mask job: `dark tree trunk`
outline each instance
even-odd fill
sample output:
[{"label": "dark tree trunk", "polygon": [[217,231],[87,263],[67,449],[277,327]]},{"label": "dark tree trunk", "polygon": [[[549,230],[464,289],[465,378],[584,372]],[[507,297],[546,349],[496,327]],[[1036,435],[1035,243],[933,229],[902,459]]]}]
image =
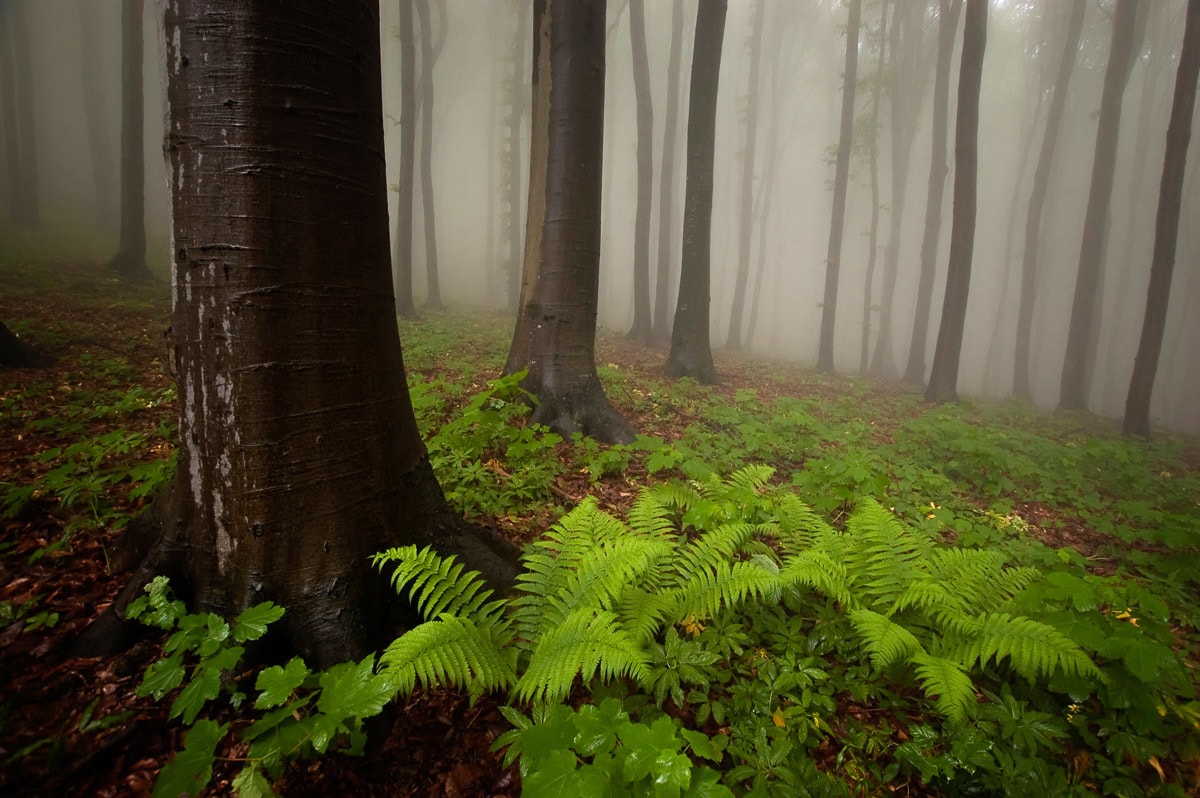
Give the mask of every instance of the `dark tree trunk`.
[{"label": "dark tree trunk", "polygon": [[[522,263],[521,207],[523,194],[520,177],[522,169],[521,121],[525,113],[525,106],[521,70],[527,50],[527,40],[532,9],[526,11],[523,2],[518,10],[518,24],[513,47],[510,115],[508,121],[507,185],[508,203],[508,263],[510,271],[508,275],[508,302],[510,310],[515,311],[522,307]],[[533,203],[531,191],[528,202]],[[535,40],[533,50],[539,47]],[[533,70],[536,75],[536,61]]]},{"label": "dark tree trunk", "polygon": [[644,0],[629,0],[630,32],[633,67],[632,71],[636,101],[637,149],[637,189],[634,243],[634,320],[627,336],[645,345],[653,343],[653,329],[650,294],[650,225],[653,179],[653,117],[644,12]]},{"label": "dark tree trunk", "polygon": [[440,290],[435,217],[435,206],[432,173],[433,114],[434,91],[433,69],[438,57],[440,46],[435,48],[432,35],[432,14],[429,0],[417,0],[414,4],[420,24],[420,50],[421,58],[420,81],[420,111],[421,131],[420,172],[427,286],[426,306],[439,310],[442,306]]},{"label": "dark tree trunk", "polygon": [[833,192],[832,217],[828,242],[817,369],[827,372],[834,372],[834,344],[836,311],[851,150],[853,145],[853,130],[857,76],[857,60],[862,0],[850,0],[843,81],[843,97],[841,110],[839,143]]},{"label": "dark tree trunk", "polygon": [[673,260],[672,249],[675,234],[673,227],[675,175],[675,157],[677,148],[681,51],[683,35],[683,0],[672,0],[672,25],[669,52],[660,181],[659,223],[657,254],[656,284],[654,300],[653,333],[656,341],[666,341],[670,335],[669,299]]},{"label": "dark tree trunk", "polygon": [[948,100],[952,57],[963,0],[939,0],[938,43],[933,102],[931,148],[931,161],[921,253],[921,260],[913,332],[904,377],[905,381],[917,385],[925,383],[927,341],[944,205],[944,190],[948,172],[947,157]]},{"label": "dark tree trunk", "polygon": [[1177,245],[1183,188],[1200,65],[1200,0],[1189,0],[1182,49],[1179,60],[1174,97],[1167,135],[1155,233],[1155,241],[1143,325],[1125,410],[1124,433],[1149,439],[1151,435],[1149,408],[1164,334]]},{"label": "dark tree trunk", "polygon": [[108,109],[111,93],[105,61],[103,42],[105,38],[105,16],[112,11],[111,4],[83,3],[79,4],[81,82],[95,204],[95,222],[107,234],[114,228],[117,218],[115,153]]},{"label": "dark tree trunk", "polygon": [[869,143],[868,164],[871,193],[871,206],[868,239],[868,252],[863,291],[862,325],[859,372],[864,374],[868,372],[870,335],[871,329],[873,283],[878,257],[878,237],[880,210],[880,196],[878,158],[878,129],[881,89],[886,66],[888,19],[888,0],[881,0],[878,58],[875,78],[871,86],[871,112],[868,122],[869,128],[868,137]]},{"label": "dark tree trunk", "polygon": [[528,202],[526,215],[523,258],[520,273],[520,286],[515,329],[503,373],[508,376],[527,368],[530,361],[530,343],[541,316],[538,294],[538,281],[542,258],[543,225],[546,219],[548,143],[550,124],[550,90],[551,18],[548,0],[534,0],[532,9],[533,21],[530,146]]},{"label": "dark tree trunk", "polygon": [[104,620],[81,641],[80,651],[94,652],[113,642],[113,624],[128,601],[155,572],[169,575],[196,608],[229,616],[258,601],[273,600],[286,608],[279,640],[320,668],[375,650],[392,635],[388,609],[398,603],[386,580],[369,566],[368,556],[388,546],[425,542],[484,566],[499,585],[515,575],[504,546],[460,525],[448,510],[421,443],[406,387],[388,266],[388,226],[380,74],[378,6],[374,0],[300,5],[284,0],[229,4],[205,0],[175,0],[165,14],[170,121],[167,144],[172,187],[174,306],[180,421],[179,465],[158,540]]},{"label": "dark tree trunk", "polygon": [[5,147],[6,197],[8,201],[10,222],[16,226],[20,226],[21,203],[24,192],[19,141],[17,101],[11,38],[12,20],[8,17],[8,4],[0,4],[0,122],[3,126],[3,139]]},{"label": "dark tree trunk", "polygon": [[122,123],[121,146],[121,217],[118,250],[110,262],[111,267],[124,279],[133,280],[149,279],[151,275],[145,261],[146,250],[144,180],[143,111],[143,0],[122,0]]},{"label": "dark tree trunk", "polygon": [[2,322],[0,322],[0,367],[25,368],[41,368],[49,365],[51,361],[14,333]]},{"label": "dark tree trunk", "polygon": [[665,367],[666,374],[673,378],[690,377],[704,384],[714,384],[720,382],[712,358],[710,336],[710,244],[715,146],[715,118],[727,0],[699,0],[689,92],[687,135],[687,165],[680,282],[669,355]]},{"label": "dark tree trunk", "polygon": [[1060,390],[1059,407],[1065,410],[1086,410],[1088,405],[1087,354],[1091,337],[1095,334],[1093,322],[1114,180],[1122,101],[1134,52],[1137,0],[1116,0],[1112,42],[1105,78],[1099,116],[1089,199],[1085,219]]},{"label": "dark tree trunk", "polygon": [[392,265],[395,288],[395,310],[398,315],[408,318],[417,317],[413,296],[413,227],[416,121],[416,55],[417,43],[415,37],[412,0],[398,0],[398,32],[401,58],[399,127],[400,131],[399,170],[397,183],[398,195],[392,250]]},{"label": "dark tree trunk", "polygon": [[1073,0],[1063,50],[1052,92],[1051,101],[1027,211],[1026,228],[1022,259],[1021,285],[1016,332],[1016,351],[1014,364],[1013,391],[1016,396],[1028,400],[1032,396],[1030,361],[1033,315],[1036,299],[1041,225],[1051,172],[1062,125],[1062,119],[1081,36],[1087,0]]},{"label": "dark tree trunk", "polygon": [[[541,260],[528,317],[534,322],[529,337],[528,374],[523,384],[537,402],[530,420],[566,436],[579,432],[605,442],[631,442],[636,435],[631,427],[609,404],[597,376],[594,355],[599,279],[600,231],[605,69],[605,0],[550,0],[544,12],[550,17],[549,76],[542,75],[537,85],[548,84],[548,126],[546,132],[544,221],[541,238]],[[547,57],[539,52],[538,64]]]},{"label": "dark tree trunk", "polygon": [[954,206],[947,278],[941,321],[930,378],[924,399],[931,402],[957,401],[957,380],[972,265],[976,217],[979,110],[983,61],[987,35],[988,0],[966,0],[964,39],[959,78],[955,143]]},{"label": "dark tree trunk", "polygon": [[9,59],[4,72],[11,72],[11,95],[13,99],[13,124],[8,146],[17,153],[15,165],[10,159],[10,167],[14,165],[17,178],[15,189],[10,196],[10,212],[13,224],[20,228],[37,228],[41,226],[37,160],[37,143],[34,120],[35,108],[29,34],[25,16],[24,0],[9,0],[3,4],[6,15],[4,28],[7,39]]}]

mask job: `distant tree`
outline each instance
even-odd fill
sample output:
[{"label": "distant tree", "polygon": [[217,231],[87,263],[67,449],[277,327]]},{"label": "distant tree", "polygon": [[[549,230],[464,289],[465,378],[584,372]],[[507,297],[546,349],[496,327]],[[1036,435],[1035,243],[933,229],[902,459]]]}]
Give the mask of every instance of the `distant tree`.
[{"label": "distant tree", "polygon": [[636,200],[633,266],[634,282],[633,289],[634,319],[627,336],[648,346],[653,340],[653,322],[651,314],[650,283],[650,229],[653,182],[653,114],[646,38],[644,0],[629,0],[630,34],[633,66],[632,71],[636,104],[637,150],[637,193]]},{"label": "distant tree", "polygon": [[861,0],[850,0],[846,39],[846,50],[843,77],[843,96],[840,123],[840,132],[833,192],[832,216],[828,243],[817,369],[828,372],[834,371],[834,340],[837,299],[851,150],[853,143],[853,131],[857,77],[857,57],[859,46],[859,30],[861,19]]},{"label": "distant tree", "polygon": [[957,381],[971,274],[976,219],[979,113],[983,60],[987,36],[988,0],[966,0],[964,34],[959,79],[955,139],[954,206],[947,278],[941,321],[930,378],[924,399],[930,402],[949,402],[957,400]]},{"label": "distant tree", "polygon": [[15,226],[21,228],[36,228],[41,226],[37,162],[37,141],[34,122],[35,111],[29,34],[25,14],[24,0],[6,0],[0,8],[4,16],[0,32],[0,47],[3,51],[0,63],[0,73],[5,96],[5,136],[8,155],[10,219]]},{"label": "distant tree", "polygon": [[148,279],[152,276],[145,262],[146,257],[143,122],[144,110],[143,82],[143,0],[122,0],[122,80],[121,195],[120,237],[117,251],[109,264],[123,279],[134,280]]},{"label": "distant tree", "polygon": [[[526,54],[531,49],[528,41],[530,20],[533,15],[532,4],[526,0],[518,0],[517,9],[518,25],[512,40],[511,74],[506,83],[508,102],[505,151],[504,180],[506,219],[508,282],[508,308],[515,312],[521,307],[522,263],[522,198],[526,196],[522,191],[521,171],[524,163],[521,131],[523,118],[527,112],[522,74]],[[533,201],[531,193],[526,202]],[[532,49],[539,47],[535,41]]]},{"label": "distant tree", "polygon": [[667,76],[667,94],[664,111],[664,129],[660,173],[659,222],[657,254],[656,283],[654,297],[653,334],[656,341],[666,341],[670,335],[669,298],[673,259],[674,224],[675,155],[677,150],[681,51],[683,36],[683,0],[673,0]]},{"label": "distant tree", "polygon": [[419,118],[421,123],[420,144],[420,178],[427,285],[426,305],[434,310],[442,307],[439,276],[434,193],[432,174],[433,117],[434,90],[433,69],[439,57],[445,38],[445,9],[443,0],[437,4],[442,23],[438,41],[434,42],[432,32],[433,24],[430,0],[415,0],[414,5],[420,25],[420,54],[421,58]]},{"label": "distant tree", "polygon": [[[525,348],[528,373],[522,384],[536,399],[531,422],[543,424],[564,436],[579,432],[605,442],[630,442],[636,433],[608,402],[598,377],[594,357],[599,280],[605,65],[605,0],[539,0],[535,4],[535,31],[549,22],[549,47],[536,45],[535,64],[549,67],[549,74],[539,74],[535,86],[548,88],[548,112],[542,117],[535,92],[534,123],[544,122],[544,151],[533,150],[531,158],[545,160],[543,213],[530,212],[530,218],[543,218],[537,275],[527,305],[519,313],[533,325],[526,329],[519,321],[511,353]],[[515,340],[519,335],[528,335],[527,341]],[[531,178],[531,192],[537,183]]]},{"label": "distant tree", "polygon": [[408,318],[417,316],[413,296],[413,231],[416,119],[416,42],[413,12],[413,0],[398,0],[398,34],[400,46],[400,105],[399,122],[400,132],[399,171],[397,184],[398,198],[392,245],[392,263],[396,311],[398,315]]},{"label": "distant tree", "polygon": [[1116,0],[1111,47],[1105,76],[1098,122],[1090,191],[1085,217],[1060,389],[1059,408],[1066,410],[1086,410],[1088,403],[1087,355],[1091,339],[1095,332],[1093,323],[1113,189],[1123,96],[1134,52],[1137,0]]},{"label": "distant tree", "polygon": [[683,229],[681,273],[669,355],[664,368],[667,375],[673,378],[690,377],[705,385],[720,382],[712,358],[710,336],[710,245],[714,164],[716,107],[727,4],[727,0],[699,0],[690,81],[687,132],[687,170]]},{"label": "distant tree", "polygon": [[871,203],[868,236],[868,251],[863,290],[862,315],[862,330],[860,338],[860,373],[868,373],[870,335],[871,331],[873,283],[878,257],[878,237],[880,214],[880,198],[878,144],[879,118],[882,85],[887,63],[888,0],[881,0],[878,42],[878,59],[874,78],[870,81],[871,97],[870,111],[867,122],[868,168],[871,193]]},{"label": "distant tree", "polygon": [[1200,0],[1189,0],[1182,49],[1179,59],[1173,104],[1168,129],[1156,224],[1154,249],[1143,326],[1126,404],[1124,423],[1124,434],[1146,438],[1151,436],[1149,407],[1163,340],[1178,239],[1184,180],[1200,67]]},{"label": "distant tree", "polygon": [[105,19],[112,10],[112,4],[79,3],[79,48],[84,117],[88,143],[95,205],[95,221],[106,233],[114,227],[117,218],[115,153],[109,115],[109,100],[111,92],[105,61]]},{"label": "distant tree", "polygon": [[946,178],[948,173],[947,158],[948,99],[952,59],[963,0],[939,0],[938,42],[936,59],[932,117],[931,158],[921,252],[921,261],[912,336],[904,376],[905,381],[917,385],[924,385],[926,368],[926,347],[942,221]]},{"label": "distant tree", "polygon": [[499,586],[513,579],[512,551],[451,515],[421,442],[408,394],[389,278],[378,6],[374,0],[297,4],[288,0],[231,3],[214,0],[174,0],[165,13],[175,277],[173,323],[179,390],[179,465],[171,492],[160,498],[160,535],[111,608],[78,643],[79,653],[95,653],[119,646],[123,607],[154,574],[164,574],[195,609],[229,616],[266,599],[286,607],[277,643],[321,667],[362,656],[392,638],[396,593],[369,565],[370,554],[394,545],[427,544],[482,565]]}]

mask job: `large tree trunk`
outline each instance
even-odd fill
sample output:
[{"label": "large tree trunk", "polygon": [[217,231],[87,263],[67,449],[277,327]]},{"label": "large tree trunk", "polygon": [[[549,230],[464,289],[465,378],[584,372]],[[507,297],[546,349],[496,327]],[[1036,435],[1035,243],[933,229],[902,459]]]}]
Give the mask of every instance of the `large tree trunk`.
[{"label": "large tree trunk", "polygon": [[[195,608],[229,616],[258,601],[273,600],[286,608],[279,641],[319,667],[360,656],[386,642],[395,595],[369,564],[369,555],[392,545],[431,543],[445,553],[459,553],[500,585],[515,575],[505,547],[461,526],[449,511],[424,453],[407,391],[388,267],[388,226],[380,74],[378,6],[374,0],[300,5],[284,0],[232,4],[203,0],[175,0],[166,11],[169,123],[168,147],[173,221],[174,311],[180,421],[179,465],[159,538],[106,618],[119,618],[128,599],[156,572],[169,575]],[[81,649],[103,649],[114,630],[100,623]]]},{"label": "large tree trunk", "polygon": [[916,304],[912,336],[904,376],[905,382],[923,386],[925,379],[927,341],[943,214],[945,182],[948,173],[947,160],[948,99],[952,58],[963,0],[940,0],[937,57],[936,63],[932,118],[931,157]]},{"label": "large tree trunk", "polygon": [[95,220],[99,228],[107,234],[114,228],[117,219],[116,208],[115,150],[108,112],[111,90],[105,65],[105,16],[112,11],[111,4],[79,3],[81,86],[83,90],[84,121],[86,125],[95,207]]},{"label": "large tree trunk", "polygon": [[710,245],[715,145],[715,120],[727,0],[700,0],[698,7],[690,85],[687,131],[687,161],[681,273],[669,355],[664,368],[667,375],[673,378],[690,377],[702,383],[711,384],[720,382],[712,358],[710,336]]},{"label": "large tree trunk", "polygon": [[1155,234],[1155,242],[1142,331],[1126,404],[1124,434],[1149,438],[1151,434],[1149,409],[1164,333],[1177,245],[1183,188],[1200,65],[1200,0],[1188,0],[1183,46],[1179,60],[1174,97],[1167,135]]},{"label": "large tree trunk", "polygon": [[528,373],[523,385],[537,400],[531,420],[566,436],[578,432],[606,442],[631,442],[636,435],[631,427],[609,404],[597,376],[594,356],[599,280],[601,193],[603,138],[605,57],[605,0],[551,0],[544,12],[550,17],[549,76],[542,75],[538,84],[549,84],[545,161],[545,203],[541,242],[541,256],[532,308],[525,312],[534,323],[529,336]]},{"label": "large tree trunk", "polygon": [[644,0],[629,0],[630,34],[633,65],[632,71],[636,101],[637,153],[637,188],[633,260],[634,270],[634,319],[627,336],[645,345],[652,344],[653,338],[650,292],[650,224],[653,181],[653,116],[645,25]]},{"label": "large tree trunk", "polygon": [[857,57],[859,46],[859,30],[861,19],[861,0],[850,0],[843,81],[843,98],[841,111],[839,145],[837,153],[833,197],[832,216],[828,241],[817,369],[827,372],[834,372],[834,342],[837,299],[848,184],[850,155],[853,142],[853,130],[857,76]]},{"label": "large tree trunk", "polygon": [[675,175],[675,158],[677,147],[681,51],[683,35],[683,0],[673,0],[667,79],[667,96],[665,104],[663,142],[660,175],[659,220],[656,279],[653,320],[653,333],[656,341],[665,341],[670,337],[669,298],[673,259],[672,254]]},{"label": "large tree trunk", "polygon": [[420,24],[420,50],[422,66],[420,72],[420,113],[421,129],[420,172],[424,242],[427,283],[427,293],[426,306],[439,310],[442,306],[440,288],[435,217],[435,207],[432,172],[433,116],[434,86],[433,69],[440,51],[440,44],[435,47],[432,36],[432,14],[429,0],[417,0],[414,4]]},{"label": "large tree trunk", "polygon": [[1098,123],[1090,192],[1085,218],[1060,391],[1059,408],[1066,410],[1086,410],[1088,405],[1087,353],[1094,330],[1094,320],[1103,254],[1107,238],[1107,227],[1112,198],[1123,97],[1134,52],[1137,0],[1116,0],[1111,49],[1105,77]]},{"label": "large tree trunk", "polygon": [[[743,151],[741,181],[739,192],[740,217],[738,247],[738,262],[726,346],[731,349],[741,349],[743,341],[742,333],[746,293],[751,263],[751,245],[754,229],[754,182],[756,166],[759,108],[761,55],[765,10],[765,0],[755,0],[750,45],[750,64],[747,77],[745,145]],[[760,224],[766,223],[760,219]]]},{"label": "large tree trunk", "polygon": [[399,125],[400,129],[399,170],[397,181],[398,198],[392,245],[392,266],[395,289],[395,313],[409,319],[417,316],[413,296],[413,267],[412,263],[416,122],[416,45],[412,0],[398,0],[398,32],[401,60]]},{"label": "large tree trunk", "polygon": [[1022,260],[1020,300],[1018,311],[1013,383],[1013,391],[1016,396],[1027,400],[1031,398],[1030,358],[1033,316],[1036,299],[1041,223],[1055,154],[1060,134],[1069,85],[1080,43],[1087,0],[1073,0],[1067,27],[1067,33],[1055,81],[1052,90],[1051,102],[1027,211],[1026,229]]},{"label": "large tree trunk", "polygon": [[144,181],[143,109],[143,0],[124,0],[122,7],[122,120],[121,147],[121,217],[118,249],[110,264],[122,278],[132,280],[148,279],[152,276],[145,262],[146,251]]},{"label": "large tree trunk", "polygon": [[925,395],[926,402],[957,401],[957,380],[971,274],[976,219],[979,113],[983,60],[986,43],[988,0],[966,0],[964,39],[959,78],[955,144],[954,206],[947,278],[941,321],[929,383]]}]

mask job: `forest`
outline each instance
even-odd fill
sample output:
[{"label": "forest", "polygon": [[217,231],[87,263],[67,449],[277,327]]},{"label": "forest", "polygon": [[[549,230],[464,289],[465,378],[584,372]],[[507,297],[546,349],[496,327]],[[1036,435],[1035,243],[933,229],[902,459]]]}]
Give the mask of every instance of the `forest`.
[{"label": "forest", "polygon": [[1200,0],[254,0],[2,0],[0,29],[0,795],[761,796],[1200,795],[1200,348],[1200,190],[1189,150],[1200,66]]}]

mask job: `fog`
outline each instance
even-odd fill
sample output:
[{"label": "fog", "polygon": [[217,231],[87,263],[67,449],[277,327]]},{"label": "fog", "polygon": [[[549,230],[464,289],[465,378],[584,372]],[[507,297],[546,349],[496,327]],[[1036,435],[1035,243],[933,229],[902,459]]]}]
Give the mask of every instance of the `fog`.
[{"label": "fog", "polygon": [[[718,104],[716,172],[711,240],[713,346],[722,347],[727,335],[740,236],[752,236],[747,318],[754,315],[748,349],[762,356],[809,365],[816,363],[845,50],[846,4],[835,0],[766,0],[758,99],[755,215],[750,230],[741,229],[739,188],[744,162],[753,0],[729,0]],[[518,16],[531,14],[531,0],[443,0],[445,44],[434,69],[433,172],[442,296],[450,304],[508,308],[510,221],[504,199],[510,178],[525,182],[528,165],[529,24],[518,42]],[[1068,5],[1060,0],[992,0],[981,102],[978,217],[959,389],[961,396],[1000,398],[1010,395],[1026,210]],[[0,236],[12,243],[56,248],[73,257],[105,258],[116,244],[115,196],[104,209],[105,180],[116,186],[120,116],[120,4],[114,0],[9,0],[0,17],[11,44],[13,2],[24,5],[30,51],[41,229],[31,232],[12,227],[9,181],[0,181]],[[1122,415],[1145,305],[1165,136],[1183,27],[1184,0],[1145,0],[1145,36],[1126,89],[1098,318],[1098,336],[1089,407],[1104,416]],[[1034,401],[1045,407],[1056,406],[1091,176],[1097,117],[1112,31],[1112,0],[1089,2],[1044,214],[1033,340]],[[936,1],[899,0],[926,9],[904,105],[919,104],[899,240],[895,295],[882,297],[885,258],[894,208],[891,203],[893,111],[885,82],[876,132],[880,213],[872,303],[892,302],[892,360],[902,372],[911,338],[930,163],[932,85],[937,36]],[[628,12],[624,0],[609,0],[600,302],[600,324],[621,333],[631,325],[636,180],[634,95]],[[1156,421],[1177,431],[1200,434],[1200,184],[1191,147],[1171,304],[1151,409]],[[856,116],[835,340],[835,367],[847,375],[858,372],[872,196],[868,170],[869,120],[880,38],[879,0],[864,0]],[[145,11],[146,152],[148,260],[162,271],[167,263],[168,197],[161,147],[163,102],[157,8],[150,1]],[[660,188],[656,177],[650,263],[671,262],[677,280],[683,197],[687,88],[696,0],[685,0],[672,248],[657,253]],[[672,0],[649,0],[645,8],[654,116],[654,167],[660,169]],[[399,65],[395,2],[381,9],[389,182],[397,181]],[[954,195],[948,181],[926,362],[936,345]],[[508,162],[507,130],[515,89],[525,100],[519,165]],[[425,295],[420,220],[414,226],[415,296]],[[952,170],[957,51],[951,68],[950,165]],[[870,347],[879,333],[880,313],[872,311]],[[5,124],[0,131],[6,154],[13,145]],[[92,157],[93,149],[110,152],[111,164]]]}]

